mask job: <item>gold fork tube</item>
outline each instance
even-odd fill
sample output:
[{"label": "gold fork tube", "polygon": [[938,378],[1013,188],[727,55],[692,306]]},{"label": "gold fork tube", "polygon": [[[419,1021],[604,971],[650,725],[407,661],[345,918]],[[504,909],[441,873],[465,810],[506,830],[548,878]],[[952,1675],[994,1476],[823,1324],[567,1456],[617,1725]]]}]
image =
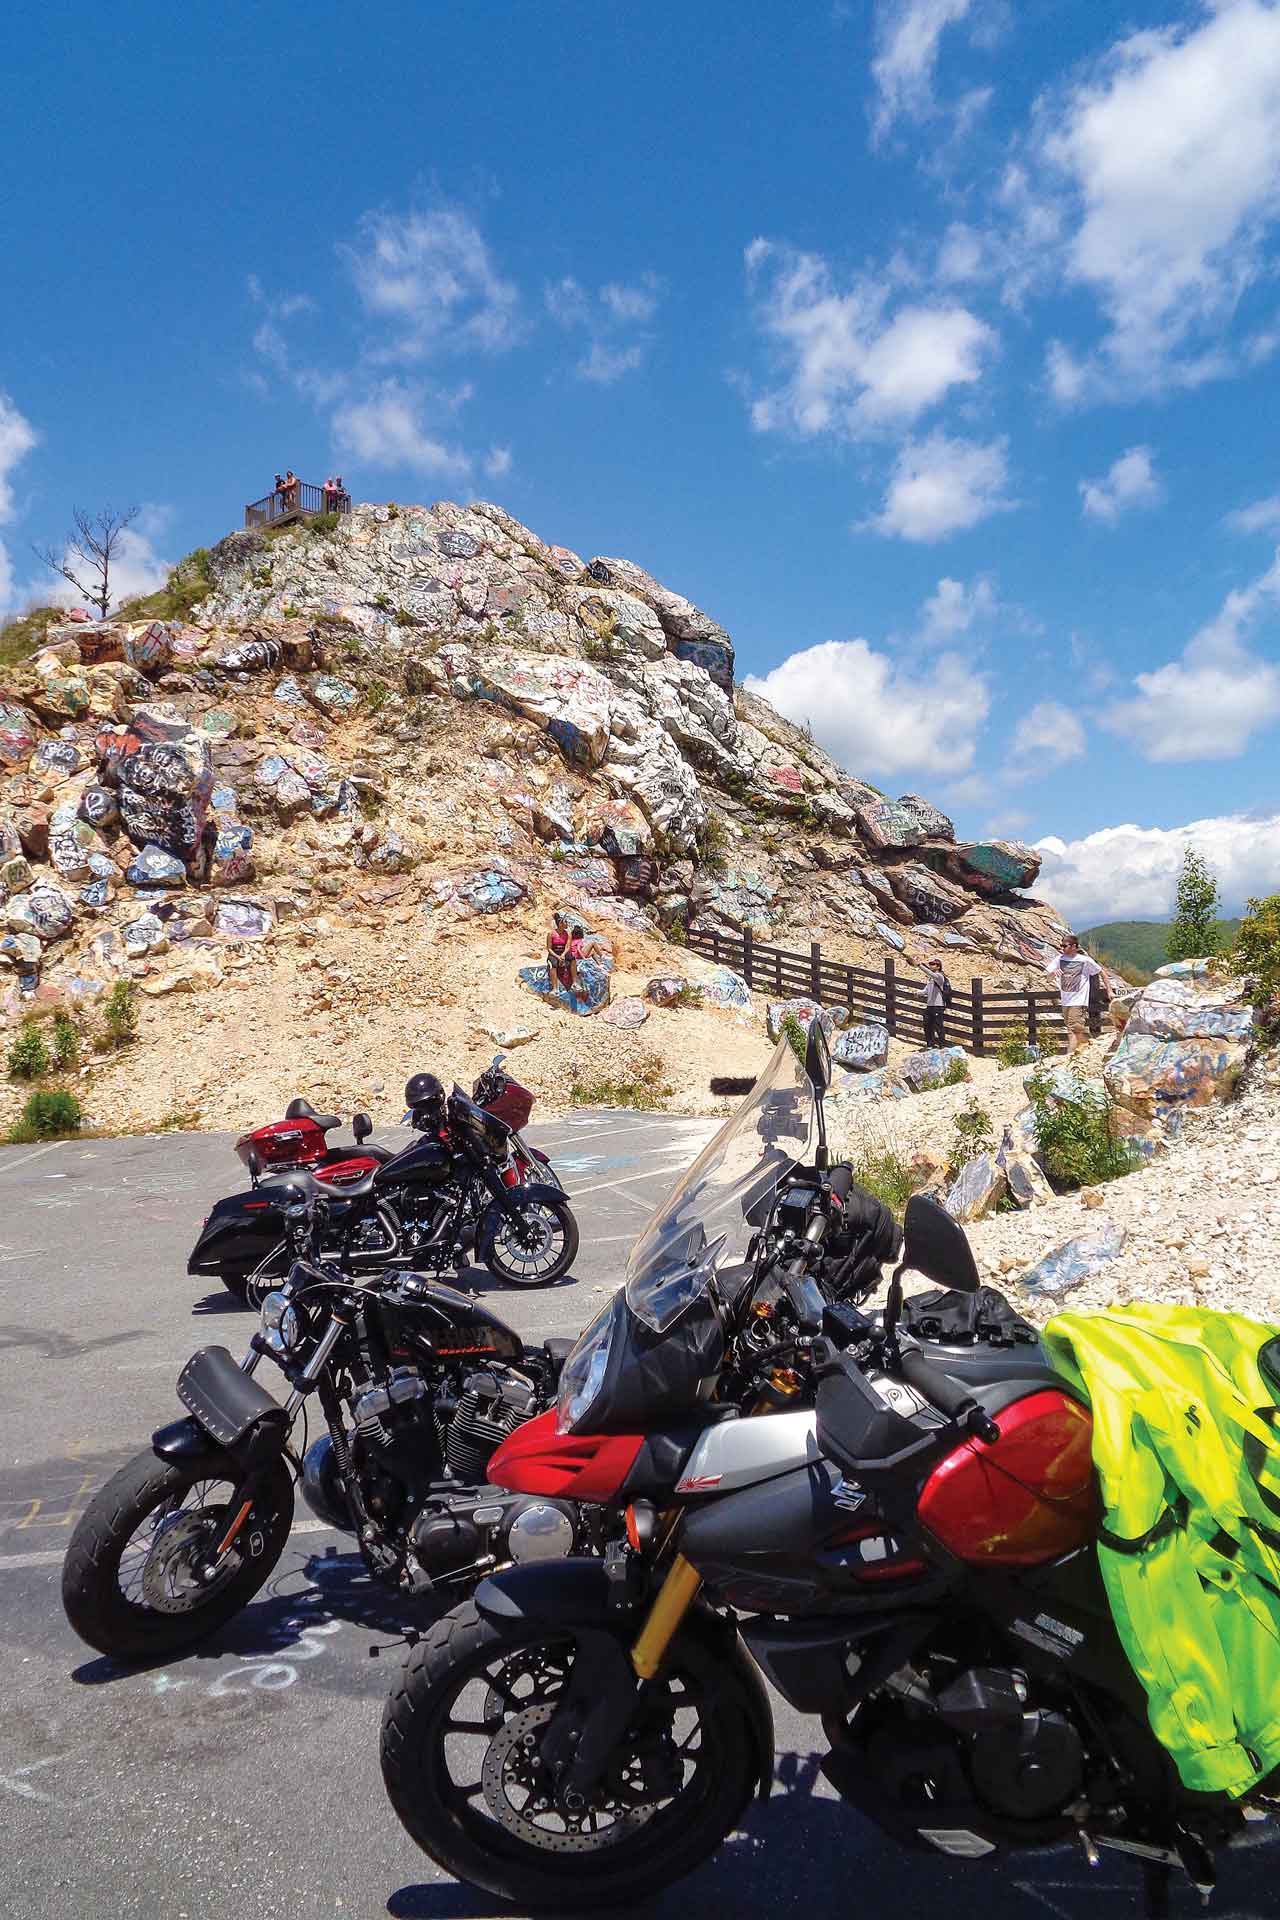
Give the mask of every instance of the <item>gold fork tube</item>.
[{"label": "gold fork tube", "polygon": [[702,1583],[702,1577],[682,1554],[677,1554],[657,1595],[631,1652],[632,1666],[641,1680],[652,1679],[657,1672],[668,1648]]}]

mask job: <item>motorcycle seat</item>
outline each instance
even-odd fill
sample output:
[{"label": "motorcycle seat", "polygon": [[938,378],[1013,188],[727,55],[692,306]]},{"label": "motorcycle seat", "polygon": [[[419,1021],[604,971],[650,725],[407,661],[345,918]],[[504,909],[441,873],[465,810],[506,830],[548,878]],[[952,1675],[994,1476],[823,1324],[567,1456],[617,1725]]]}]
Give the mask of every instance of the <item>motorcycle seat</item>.
[{"label": "motorcycle seat", "polygon": [[373,1169],[357,1181],[336,1186],[332,1183],[317,1180],[306,1167],[284,1170],[278,1178],[260,1184],[280,1189],[282,1204],[291,1190],[298,1199],[305,1201],[322,1198],[328,1203],[331,1214],[336,1216],[351,1202],[364,1200],[372,1194],[378,1169]]},{"label": "motorcycle seat", "polygon": [[299,1097],[291,1101],[286,1108],[284,1117],[288,1120],[309,1119],[324,1132],[341,1125],[341,1116],[334,1114],[318,1113],[305,1098]]}]

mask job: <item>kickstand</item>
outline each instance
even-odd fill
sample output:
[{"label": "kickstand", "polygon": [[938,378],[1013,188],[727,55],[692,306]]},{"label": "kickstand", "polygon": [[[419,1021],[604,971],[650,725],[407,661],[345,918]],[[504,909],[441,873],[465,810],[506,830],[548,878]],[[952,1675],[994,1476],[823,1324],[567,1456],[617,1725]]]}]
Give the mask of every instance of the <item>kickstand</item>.
[{"label": "kickstand", "polygon": [[1168,1920],[1171,1876],[1171,1868],[1165,1863],[1149,1861],[1144,1864],[1144,1909],[1143,1920]]}]

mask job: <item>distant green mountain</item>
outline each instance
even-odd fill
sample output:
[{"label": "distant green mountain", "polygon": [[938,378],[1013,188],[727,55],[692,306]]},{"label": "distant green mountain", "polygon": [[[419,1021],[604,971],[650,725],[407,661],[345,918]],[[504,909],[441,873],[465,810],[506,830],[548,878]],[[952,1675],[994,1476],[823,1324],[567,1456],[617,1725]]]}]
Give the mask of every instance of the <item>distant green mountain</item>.
[{"label": "distant green mountain", "polygon": [[[1169,921],[1121,921],[1101,924],[1081,932],[1081,941],[1088,952],[1115,965],[1119,969],[1133,969],[1149,975],[1167,962],[1166,943]],[[1239,918],[1217,921],[1220,947],[1233,941],[1240,925]]]}]

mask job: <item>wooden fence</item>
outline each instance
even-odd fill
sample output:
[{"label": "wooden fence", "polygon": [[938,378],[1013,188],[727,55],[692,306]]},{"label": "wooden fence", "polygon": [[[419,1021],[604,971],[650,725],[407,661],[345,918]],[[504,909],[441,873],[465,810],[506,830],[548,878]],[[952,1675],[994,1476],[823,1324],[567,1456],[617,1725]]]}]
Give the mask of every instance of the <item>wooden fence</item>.
[{"label": "wooden fence", "polygon": [[284,524],[329,512],[348,514],[351,510],[351,496],[347,493],[297,481],[292,486],[274,492],[245,507],[245,528]]},{"label": "wooden fence", "polygon": [[[886,957],[882,972],[823,957],[819,942],[812,942],[807,955],[758,941],[748,929],[741,934],[691,928],[685,938],[689,947],[742,974],[750,988],[782,998],[805,996],[824,1006],[847,1005],[855,1019],[882,1024],[892,1036],[923,1045],[925,992],[924,983],[896,973],[893,955]],[[1022,1029],[1030,1042],[1054,1051],[1063,1028],[1057,995],[1048,991],[991,991],[975,976],[967,989],[953,983],[953,1002],[943,1015],[944,1040],[980,1056],[993,1050],[1009,1032]]]}]

